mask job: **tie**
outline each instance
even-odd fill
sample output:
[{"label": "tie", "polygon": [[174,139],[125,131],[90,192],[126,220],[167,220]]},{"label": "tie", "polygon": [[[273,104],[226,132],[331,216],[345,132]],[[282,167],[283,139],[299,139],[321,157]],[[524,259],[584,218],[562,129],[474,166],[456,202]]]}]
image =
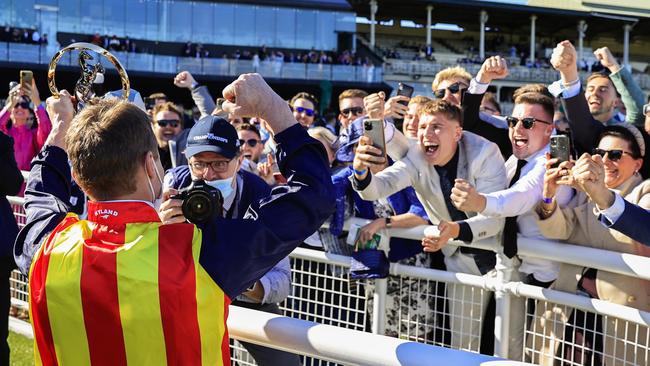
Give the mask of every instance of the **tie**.
[{"label": "tie", "polygon": [[[517,216],[512,217],[507,217],[505,223],[503,235],[503,239],[504,253],[508,258],[514,257],[517,253],[517,234],[518,230],[517,221]],[[514,175],[510,181],[509,186],[510,188],[520,177],[522,168],[526,165],[527,161],[525,160],[518,160],[516,170]]]}]

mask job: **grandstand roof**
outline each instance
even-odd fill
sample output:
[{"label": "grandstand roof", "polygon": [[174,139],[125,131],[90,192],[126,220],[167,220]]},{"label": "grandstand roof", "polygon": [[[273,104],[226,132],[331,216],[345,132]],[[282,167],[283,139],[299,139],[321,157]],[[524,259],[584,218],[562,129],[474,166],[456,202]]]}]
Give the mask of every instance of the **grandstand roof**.
[{"label": "grandstand roof", "polygon": [[240,0],[236,1],[230,0],[196,0],[205,2],[242,3],[260,5],[268,5],[284,7],[315,9],[334,10],[345,11],[352,11],[352,8],[348,1],[344,0]]},{"label": "grandstand roof", "polygon": [[[623,34],[622,26],[624,21],[636,24],[630,37],[650,35],[650,1],[628,0],[592,0],[588,2],[577,0],[400,0],[378,0],[377,20],[408,19],[420,24],[426,24],[426,5],[433,5],[432,23],[450,23],[457,24],[468,30],[479,30],[479,12],[485,9],[489,15],[488,26],[497,27],[501,30],[516,32],[529,27],[530,23],[529,14],[538,15],[537,26],[538,32],[543,32],[551,29],[560,31],[568,29],[575,30],[578,21],[583,18],[589,23],[588,36],[597,35],[601,33],[615,34]],[[359,16],[370,17],[370,8],[367,0],[348,0]]]}]

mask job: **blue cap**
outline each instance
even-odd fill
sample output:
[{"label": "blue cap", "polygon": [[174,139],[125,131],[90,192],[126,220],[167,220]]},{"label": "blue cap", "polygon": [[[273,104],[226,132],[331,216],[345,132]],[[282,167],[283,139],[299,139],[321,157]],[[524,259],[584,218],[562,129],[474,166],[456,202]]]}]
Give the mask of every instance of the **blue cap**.
[{"label": "blue cap", "polygon": [[240,143],[236,129],[226,120],[220,117],[210,115],[202,118],[192,127],[188,135],[185,155],[187,159],[201,152],[213,152],[219,154],[228,159],[234,158],[240,150]]},{"label": "blue cap", "polygon": [[360,117],[355,120],[346,128],[345,133],[340,136],[339,141],[340,148],[336,151],[336,159],[341,162],[352,162],[354,158],[355,153],[354,149],[354,145],[358,143],[360,139],[363,134],[363,122],[367,117]]}]

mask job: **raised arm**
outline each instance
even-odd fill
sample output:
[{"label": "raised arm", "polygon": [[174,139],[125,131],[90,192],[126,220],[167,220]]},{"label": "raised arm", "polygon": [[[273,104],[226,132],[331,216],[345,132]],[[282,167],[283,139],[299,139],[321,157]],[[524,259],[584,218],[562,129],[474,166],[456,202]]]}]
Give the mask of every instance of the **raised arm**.
[{"label": "raised arm", "polygon": [[190,90],[194,103],[198,108],[202,117],[209,115],[213,112],[216,107],[216,105],[206,86],[199,85],[189,71],[181,71],[174,79],[174,84],[178,87]]},{"label": "raised arm", "polygon": [[25,193],[25,207],[27,222],[17,237],[14,252],[16,263],[23,274],[27,275],[33,258],[39,249],[47,235],[63,220],[70,209],[69,205],[71,188],[71,180],[70,169],[66,152],[64,138],[73,115],[73,109],[70,96],[66,91],[62,91],[59,99],[48,98],[48,107],[54,123],[54,127],[47,140],[43,149],[32,162],[32,168],[30,172]]},{"label": "raised arm", "polygon": [[[242,220],[217,219],[217,224],[203,227],[203,242],[200,260],[202,265],[232,299],[266,273],[277,263],[285,257],[306,238],[319,228],[325,220],[333,212],[334,198],[327,157],[322,144],[310,137],[294,118],[288,106],[266,83],[258,74],[246,74],[224,89],[224,109],[240,117],[259,117],[265,119],[274,132],[278,150],[276,154],[281,172],[285,177],[289,177],[287,185],[275,187],[270,196],[252,204]],[[229,236],[218,229],[228,227]]]}]

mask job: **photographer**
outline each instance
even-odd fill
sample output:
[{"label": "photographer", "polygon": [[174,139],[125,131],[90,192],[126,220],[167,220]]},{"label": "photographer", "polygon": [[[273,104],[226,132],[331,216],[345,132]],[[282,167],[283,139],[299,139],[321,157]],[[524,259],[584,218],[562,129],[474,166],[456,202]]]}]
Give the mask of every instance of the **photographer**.
[{"label": "photographer", "polygon": [[[164,176],[163,195],[165,199],[186,189],[196,180],[202,180],[208,185],[219,190],[223,198],[222,217],[229,219],[243,219],[247,209],[251,204],[269,196],[271,189],[262,179],[249,172],[239,169],[244,158],[241,150],[237,132],[225,119],[214,116],[206,116],[191,128],[188,137],[188,144],[185,154],[189,161],[188,165],[179,166],[171,170]],[[254,285],[232,302],[236,305],[276,314],[282,314],[277,304],[285,299],[290,293],[291,283],[289,258],[284,258],[254,283]],[[297,355],[243,342],[242,343],[259,365],[298,365],[300,361]],[[182,210],[183,201],[175,199],[168,199],[161,205],[159,214],[163,223],[168,224],[187,221]],[[232,242],[233,247],[240,244]]]},{"label": "photographer", "polygon": [[[45,365],[98,363],[148,365],[179,364],[230,364],[226,321],[228,304],[313,233],[333,211],[333,193],[324,148],[298,125],[287,105],[258,74],[244,74],[224,89],[225,109],[238,116],[256,116],[265,119],[276,135],[280,171],[290,178],[286,186],[275,188],[270,196],[249,206],[243,219],[217,219],[209,225],[161,224],[155,207],[162,197],[162,169],[155,139],[146,113],[129,103],[106,101],[84,108],[75,119],[69,93],[62,91],[60,99],[48,98],[48,106],[55,125],[45,147],[34,161],[26,194],[27,223],[16,239],[15,256],[19,269],[29,276],[31,321],[34,329],[36,357]],[[69,213],[70,159],[73,177],[90,198],[87,221]]]}]

